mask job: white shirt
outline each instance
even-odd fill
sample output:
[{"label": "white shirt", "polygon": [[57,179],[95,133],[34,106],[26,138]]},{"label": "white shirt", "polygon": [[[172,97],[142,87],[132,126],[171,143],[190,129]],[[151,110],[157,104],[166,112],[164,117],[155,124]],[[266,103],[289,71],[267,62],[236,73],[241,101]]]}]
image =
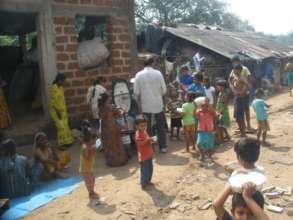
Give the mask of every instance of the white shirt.
[{"label": "white shirt", "polygon": [[212,105],[213,105],[215,101],[214,98],[215,91],[216,93],[214,86],[213,88],[212,86],[208,89],[205,88],[206,97],[209,99],[209,103]]},{"label": "white shirt", "polygon": [[[95,86],[91,86],[88,90],[87,99],[87,103],[90,104],[92,112],[93,118],[95,119],[99,119],[99,112],[98,101],[103,93],[106,93],[106,89],[102,86],[101,85],[97,85]],[[95,88],[95,93],[93,97],[93,91]]]},{"label": "white shirt", "polygon": [[163,102],[163,95],[165,95],[167,90],[165,82],[163,77],[160,71],[156,70],[151,67],[146,67],[141,71],[136,74],[134,85],[134,94],[140,98],[142,110],[143,113],[152,113],[154,114],[162,112],[164,107]]}]

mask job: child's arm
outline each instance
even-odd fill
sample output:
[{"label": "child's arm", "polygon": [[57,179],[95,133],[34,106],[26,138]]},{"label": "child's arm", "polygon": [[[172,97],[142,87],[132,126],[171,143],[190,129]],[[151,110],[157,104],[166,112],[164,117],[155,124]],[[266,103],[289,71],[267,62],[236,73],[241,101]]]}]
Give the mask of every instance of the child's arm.
[{"label": "child's arm", "polygon": [[222,220],[223,217],[226,211],[226,208],[225,210],[224,205],[229,196],[232,194],[232,191],[230,186],[227,186],[223,192],[214,200],[213,204],[214,210],[216,214],[218,219],[221,220]]},{"label": "child's arm", "polygon": [[269,108],[273,105],[270,105],[266,103],[265,102],[265,107],[268,108]]},{"label": "child's arm", "polygon": [[269,217],[265,214],[263,209],[253,200],[252,196],[255,191],[255,187],[254,184],[250,183],[248,183],[243,186],[243,198],[245,201],[247,205],[247,206],[251,211],[256,218],[256,220],[269,220]]}]

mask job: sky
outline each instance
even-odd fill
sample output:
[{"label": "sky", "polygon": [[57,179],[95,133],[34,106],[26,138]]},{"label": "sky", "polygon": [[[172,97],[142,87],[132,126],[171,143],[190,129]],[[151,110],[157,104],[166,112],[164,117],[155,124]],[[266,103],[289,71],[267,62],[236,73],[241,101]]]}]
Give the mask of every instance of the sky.
[{"label": "sky", "polygon": [[243,19],[247,20],[255,27],[256,31],[260,31],[268,34],[272,34],[276,35],[281,34],[285,34],[293,30],[293,0],[225,0],[230,5],[228,10],[238,15]]}]

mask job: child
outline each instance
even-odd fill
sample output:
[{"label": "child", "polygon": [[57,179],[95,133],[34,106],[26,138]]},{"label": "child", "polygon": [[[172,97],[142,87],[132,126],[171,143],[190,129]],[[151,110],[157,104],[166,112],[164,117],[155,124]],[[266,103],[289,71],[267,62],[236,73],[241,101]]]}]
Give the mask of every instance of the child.
[{"label": "child", "polygon": [[92,86],[88,89],[87,99],[87,103],[90,104],[93,117],[95,122],[95,125],[97,132],[98,137],[100,133],[100,129],[101,123],[99,113],[99,103],[100,101],[107,92],[107,91],[104,86],[105,86],[106,82],[106,78],[104,77],[98,77],[94,82]]},{"label": "child", "polygon": [[198,120],[198,126],[197,143],[197,147],[199,148],[201,156],[201,161],[204,161],[205,157],[206,154],[212,162],[213,161],[212,157],[214,146],[214,133],[213,135],[214,129],[214,119],[216,116],[216,114],[211,105],[209,105],[209,101],[208,98],[205,98],[205,102],[201,105],[200,109],[196,111],[196,116]]},{"label": "child", "polygon": [[256,114],[258,125],[257,138],[259,142],[261,134],[262,136],[262,144],[264,145],[266,144],[266,140],[267,132],[268,130],[269,132],[270,128],[268,121],[268,115],[265,109],[271,107],[264,102],[263,98],[264,96],[264,91],[261,89],[257,89],[256,92],[256,97],[253,102],[252,105],[253,108]]},{"label": "child", "polygon": [[227,85],[225,80],[220,80],[222,81],[218,81],[216,85],[217,90],[219,93],[216,106],[216,112],[220,114],[219,119],[219,131],[220,139],[223,140],[230,140],[230,138],[229,134],[227,130],[230,126],[230,118],[228,104],[228,96],[225,91]]},{"label": "child", "polygon": [[209,100],[210,105],[214,106],[215,102],[215,93],[216,91],[214,87],[212,85],[211,87],[210,79],[207,77],[205,77],[203,83],[204,83],[204,87],[206,96]]},{"label": "child", "polygon": [[[242,219],[249,220],[269,220],[268,216],[264,212],[263,207],[264,209],[264,199],[263,195],[259,192],[255,190],[255,186],[251,183],[246,183],[243,187],[243,193],[234,193],[229,185],[218,197],[213,203],[214,209],[217,216],[217,220],[244,220]],[[224,207],[225,202],[231,194],[233,195],[232,200],[232,207],[231,211],[232,217]]]},{"label": "child", "polygon": [[91,198],[99,198],[99,196],[94,190],[95,182],[95,178],[93,174],[93,171],[95,163],[96,148],[95,147],[96,139],[96,135],[95,133],[91,131],[91,127],[89,122],[88,120],[84,120],[82,124],[82,132],[83,136],[81,152],[80,159],[80,166],[79,171],[82,175],[89,194],[90,199]]},{"label": "child", "polygon": [[196,73],[194,76],[194,83],[189,86],[188,88],[188,92],[191,93],[198,93],[202,96],[206,96],[205,91],[205,90],[202,84],[203,82],[203,75],[200,73]]},{"label": "child", "polygon": [[175,87],[168,87],[170,88],[168,92],[169,94],[167,104],[167,109],[169,110],[170,114],[171,122],[171,126],[170,139],[172,139],[173,138],[174,128],[176,128],[177,139],[180,140],[180,128],[182,127],[182,123],[181,122],[182,118],[181,113],[176,110],[181,107],[182,103],[179,99],[179,96],[177,92]]},{"label": "child", "polygon": [[188,101],[182,105],[182,123],[184,128],[186,143],[186,152],[191,152],[189,151],[190,141],[192,144],[192,149],[195,150],[195,133],[196,129],[195,124],[195,114],[196,108],[194,103],[193,102],[195,95],[196,94],[190,93],[187,94]]},{"label": "child", "polygon": [[152,180],[153,170],[153,159],[154,151],[152,145],[155,141],[151,138],[150,138],[147,132],[147,120],[144,118],[140,118],[136,120],[136,126],[137,130],[136,133],[135,138],[138,154],[138,159],[140,163],[140,167],[141,175],[140,180],[141,186],[143,190],[148,186],[152,185],[151,180]]}]

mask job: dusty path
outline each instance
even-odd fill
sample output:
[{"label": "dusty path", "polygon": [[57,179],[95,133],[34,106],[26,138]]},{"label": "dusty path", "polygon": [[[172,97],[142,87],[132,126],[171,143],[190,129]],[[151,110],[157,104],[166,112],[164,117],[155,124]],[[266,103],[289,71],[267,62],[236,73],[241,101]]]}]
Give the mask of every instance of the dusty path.
[{"label": "dusty path", "polygon": [[[139,175],[139,166],[134,158],[127,166],[118,168],[109,168],[104,165],[104,160],[102,155],[98,155],[96,169],[96,174],[97,178],[96,189],[105,199],[105,204],[96,206],[94,202],[89,202],[85,188],[83,184],[75,190],[72,194],[56,200],[45,206],[37,210],[31,215],[25,218],[27,220],[35,219],[39,220],[52,219],[89,219],[108,220],[151,219],[186,220],[190,219],[203,220],[216,219],[212,209],[205,211],[198,211],[197,206],[205,200],[209,198],[214,198],[224,187],[227,177],[223,169],[222,165],[232,160],[236,160],[232,149],[233,143],[222,146],[217,149],[216,158],[216,163],[210,167],[200,167],[197,159],[192,155],[184,153],[184,142],[169,142],[169,153],[165,155],[157,155],[155,161],[155,166],[154,181],[157,186],[148,192],[141,191],[138,181]],[[275,185],[284,187],[289,186],[293,186],[292,175],[293,177],[293,166],[278,164],[272,164],[269,160],[273,157],[280,157],[284,156],[293,158],[293,113],[289,114],[293,109],[293,98],[289,98],[287,94],[282,94],[272,98],[267,102],[274,105],[271,110],[270,121],[272,130],[268,138],[273,145],[271,148],[263,148],[259,164],[265,168],[267,176],[269,180],[268,185]],[[72,151],[75,159],[71,165],[73,173],[77,169],[79,161],[78,158],[79,150],[77,145]],[[272,220],[288,220],[293,218],[287,216],[286,213],[278,214],[269,213]],[[195,200],[192,198],[199,194],[201,199]],[[178,208],[170,210],[170,205]],[[255,119],[252,120],[255,126]]]}]

